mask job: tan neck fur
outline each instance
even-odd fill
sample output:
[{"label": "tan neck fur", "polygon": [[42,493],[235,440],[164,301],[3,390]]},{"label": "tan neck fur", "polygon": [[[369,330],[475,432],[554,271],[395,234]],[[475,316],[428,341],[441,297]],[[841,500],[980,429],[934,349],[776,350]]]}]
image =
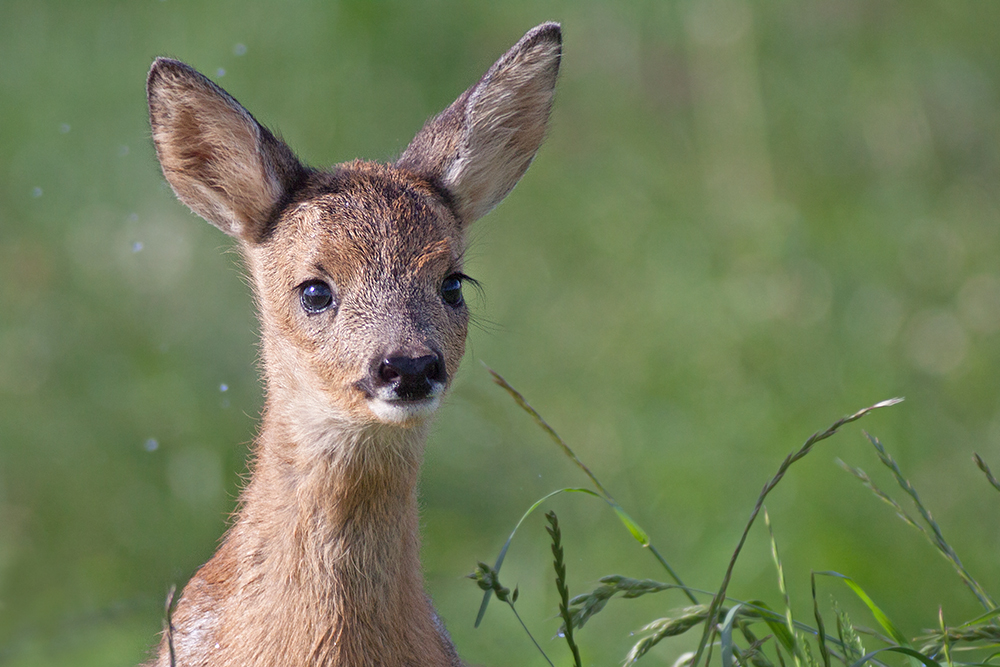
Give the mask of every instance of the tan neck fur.
[{"label": "tan neck fur", "polygon": [[[340,434],[336,442],[306,443],[286,439],[294,429],[282,422],[282,416],[271,410],[265,419],[252,481],[243,494],[243,504],[222,548],[198,575],[185,600],[194,614],[220,608],[215,603],[226,597],[225,613],[212,621],[205,664],[273,664],[260,661],[266,656],[282,656],[275,664],[306,664],[457,665],[453,651],[441,641],[435,616],[424,592],[420,568],[416,484],[425,429],[376,428]],[[210,658],[216,643],[225,663]],[[190,637],[205,647],[204,637]],[[179,607],[178,620],[189,610]],[[191,592],[205,593],[191,599]]]}]

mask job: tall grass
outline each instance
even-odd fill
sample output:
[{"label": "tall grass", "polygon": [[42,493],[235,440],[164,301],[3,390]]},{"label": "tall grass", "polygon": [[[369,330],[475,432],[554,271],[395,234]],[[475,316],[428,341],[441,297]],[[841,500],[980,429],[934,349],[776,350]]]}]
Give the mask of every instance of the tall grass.
[{"label": "tall grass", "polygon": [[[922,533],[954,570],[985,610],[981,615],[956,625],[947,625],[939,609],[938,628],[909,639],[875,601],[853,578],[834,571],[811,572],[812,619],[810,624],[793,619],[778,542],[763,502],[784,477],[792,465],[813,451],[816,445],[872,411],[900,403],[898,398],[883,401],[835,421],[831,426],[810,436],[800,448],[788,454],[762,489],[730,559],[720,585],[713,591],[688,587],[650,542],[649,534],[631,518],[600,481],[525,398],[497,373],[489,370],[495,380],[589,479],[594,488],[562,488],[545,495],[526,511],[503,546],[493,566],[480,563],[473,576],[485,592],[477,621],[477,627],[494,593],[513,610],[516,596],[500,585],[500,571],[514,536],[527,517],[559,493],[583,493],[602,498],[641,546],[649,550],[671,581],[665,582],[613,574],[600,578],[599,585],[589,592],[569,599],[560,527],[554,511],[547,514],[559,599],[560,636],[566,639],[574,666],[581,667],[578,639],[586,623],[616,598],[633,599],[670,590],[681,590],[693,604],[670,610],[633,633],[640,637],[623,658],[625,666],[638,662],[657,644],[697,628],[701,634],[696,651],[682,654],[673,667],[710,666],[714,649],[719,651],[722,667],[830,667],[836,662],[848,667],[881,667],[888,654],[899,654],[913,667],[986,667],[1000,656],[1000,608],[985,587],[967,570],[914,487],[880,441],[865,432],[881,463],[888,469],[917,512],[915,520],[898,501],[876,485],[865,471],[839,462],[909,525]],[[727,594],[735,567],[751,529],[762,510],[770,539],[772,557],[785,609],[774,610],[759,600],[738,600]],[[835,601],[831,612],[836,635],[831,635],[816,593],[818,577],[835,580],[863,603],[879,630],[859,626]],[[977,453],[973,459],[993,487],[1000,491],[1000,484],[984,460]],[[554,662],[538,648],[550,665]]]}]

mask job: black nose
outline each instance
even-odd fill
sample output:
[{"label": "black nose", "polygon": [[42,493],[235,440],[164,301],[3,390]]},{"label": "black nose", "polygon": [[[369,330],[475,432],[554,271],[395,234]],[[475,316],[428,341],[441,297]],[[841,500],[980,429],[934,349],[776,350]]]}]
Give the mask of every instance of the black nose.
[{"label": "black nose", "polygon": [[425,398],[430,394],[433,382],[445,382],[446,376],[443,359],[440,354],[425,354],[418,356],[397,352],[384,356],[379,366],[377,373],[377,382],[393,389],[396,396],[403,400],[417,400]]}]

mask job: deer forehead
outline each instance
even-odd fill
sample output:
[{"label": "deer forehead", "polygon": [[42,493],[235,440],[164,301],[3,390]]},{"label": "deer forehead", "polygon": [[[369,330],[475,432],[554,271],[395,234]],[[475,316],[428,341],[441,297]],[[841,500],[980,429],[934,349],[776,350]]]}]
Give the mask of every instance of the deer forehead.
[{"label": "deer forehead", "polygon": [[297,283],[313,278],[330,277],[341,290],[356,284],[385,283],[439,282],[446,273],[460,270],[464,241],[459,223],[441,196],[428,184],[389,167],[365,164],[360,170],[357,166],[330,174],[319,174],[315,183],[305,188],[303,198],[289,206],[279,219],[266,244],[280,274],[279,281]]}]

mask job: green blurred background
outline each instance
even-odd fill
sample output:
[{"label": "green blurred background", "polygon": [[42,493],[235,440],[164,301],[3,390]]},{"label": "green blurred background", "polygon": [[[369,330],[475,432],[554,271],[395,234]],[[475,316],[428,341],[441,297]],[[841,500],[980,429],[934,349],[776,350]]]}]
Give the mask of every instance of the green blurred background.
[{"label": "green blurred background", "polygon": [[[274,2],[0,0],[0,663],[7,665],[134,665],[156,640],[166,591],[210,556],[234,502],[261,403],[251,299],[230,241],[174,200],[155,163],[146,120],[143,79],[153,56],[182,58],[215,79],[315,166],[361,157],[391,161],[428,117],[447,105],[530,27],[547,19],[564,23],[564,61],[550,136],[523,182],[495,212],[477,224],[467,272],[484,283],[463,369],[432,436],[423,477],[424,564],[429,589],[465,660],[493,665],[543,665],[508,610],[495,605],[474,631],[480,591],[463,577],[480,560],[492,561],[521,512],[545,492],[586,481],[490,380],[480,361],[500,371],[539,409],[639,522],[688,584],[716,589],[757,494],[786,453],[842,415],[894,395],[908,400],[850,427],[794,467],[768,501],[796,611],[809,613],[809,570],[834,569],[855,577],[911,637],[936,622],[938,604],[953,623],[977,613],[976,601],[920,536],[834,464],[837,457],[867,469],[891,489],[859,427],[871,430],[896,455],[971,571],[1000,594],[1000,501],[969,459],[975,450],[1000,469],[1000,3],[986,1],[748,0]],[[666,576],[597,500],[565,495],[550,504],[561,515],[572,592],[584,591],[603,575]],[[564,664],[547,541],[540,515],[515,539],[502,580],[520,586],[519,610],[558,664]],[[586,665],[620,662],[640,625],[685,600],[666,593],[634,602],[615,602],[580,633]],[[744,551],[731,592],[781,605],[765,530],[758,525]],[[646,662],[669,663],[693,642],[686,637],[662,645]],[[824,582],[819,595],[852,609],[847,591]]]}]

